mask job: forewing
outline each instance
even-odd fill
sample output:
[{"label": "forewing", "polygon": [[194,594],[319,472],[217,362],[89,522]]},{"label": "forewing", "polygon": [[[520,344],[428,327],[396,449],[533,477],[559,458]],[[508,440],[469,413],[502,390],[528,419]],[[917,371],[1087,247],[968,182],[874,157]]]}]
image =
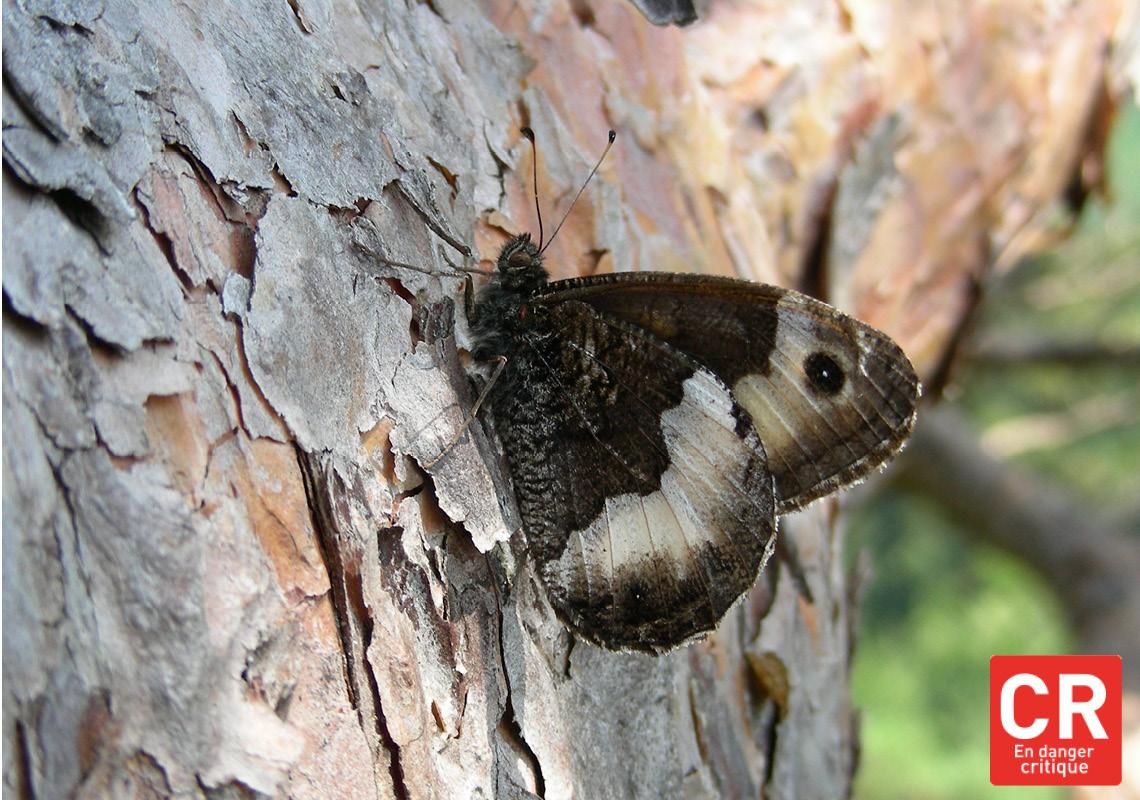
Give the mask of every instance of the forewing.
[{"label": "forewing", "polygon": [[920,383],[903,351],[885,334],[833,308],[794,291],[732,279],[657,273],[626,273],[552,283],[538,301],[547,303],[584,302],[603,314],[626,321],[671,344],[711,370],[729,386],[738,403],[747,410],[762,440],[775,481],[778,513],[787,513],[864,476],[899,450],[913,427]]},{"label": "forewing", "polygon": [[713,629],[732,603],[751,586],[769,553],[775,530],[773,485],[759,437],[723,382],[684,354],[637,329],[574,301],[549,306],[513,355],[493,399],[496,428],[506,451],[531,554],[555,610],[585,637],[609,648],[662,652]]}]

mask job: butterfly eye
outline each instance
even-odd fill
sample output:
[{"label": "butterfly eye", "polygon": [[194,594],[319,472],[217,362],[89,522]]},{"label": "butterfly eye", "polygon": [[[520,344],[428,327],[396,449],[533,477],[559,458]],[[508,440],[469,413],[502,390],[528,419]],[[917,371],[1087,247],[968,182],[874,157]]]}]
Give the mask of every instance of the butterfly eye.
[{"label": "butterfly eye", "polygon": [[532,257],[524,250],[520,250],[510,254],[508,261],[509,266],[513,268],[523,268],[531,266],[533,262]]},{"label": "butterfly eye", "polygon": [[824,352],[815,352],[806,358],[803,365],[810,387],[817,392],[825,395],[832,396],[842,390],[846,380],[844,371],[834,358]]}]

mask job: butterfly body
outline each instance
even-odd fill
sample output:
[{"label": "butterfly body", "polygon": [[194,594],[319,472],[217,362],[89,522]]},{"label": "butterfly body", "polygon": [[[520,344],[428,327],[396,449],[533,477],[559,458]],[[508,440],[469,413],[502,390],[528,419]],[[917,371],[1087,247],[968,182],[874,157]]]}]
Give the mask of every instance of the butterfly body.
[{"label": "butterfly body", "polygon": [[750,587],[772,551],[777,517],[864,475],[899,449],[912,427],[919,384],[903,352],[883,334],[823,304],[787,290],[735,280],[659,273],[624,273],[550,283],[539,251],[526,234],[508,241],[474,307],[475,357],[507,359],[488,396],[496,431],[506,455],[530,552],[554,609],[580,634],[608,648],[662,652],[711,631],[731,605]]}]

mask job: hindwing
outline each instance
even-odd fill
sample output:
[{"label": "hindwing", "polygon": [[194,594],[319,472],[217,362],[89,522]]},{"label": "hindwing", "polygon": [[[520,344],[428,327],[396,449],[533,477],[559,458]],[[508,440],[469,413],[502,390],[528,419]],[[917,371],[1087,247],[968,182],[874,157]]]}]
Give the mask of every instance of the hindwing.
[{"label": "hindwing", "polygon": [[751,586],[771,551],[775,532],[774,483],[763,446],[751,419],[714,371],[626,317],[574,299],[541,296],[530,302],[526,328],[518,337],[491,398],[496,430],[505,450],[530,550],[553,608],[584,636],[609,648],[662,652],[713,629],[730,606]]}]

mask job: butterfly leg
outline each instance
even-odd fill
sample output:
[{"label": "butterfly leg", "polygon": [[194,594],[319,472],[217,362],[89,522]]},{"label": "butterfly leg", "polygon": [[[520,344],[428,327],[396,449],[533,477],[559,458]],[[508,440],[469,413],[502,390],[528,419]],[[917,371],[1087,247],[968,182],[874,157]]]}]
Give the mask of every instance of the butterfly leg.
[{"label": "butterfly leg", "polygon": [[487,384],[483,388],[472,409],[464,420],[460,428],[438,455],[423,465],[425,469],[430,469],[442,459],[459,441],[473,422],[480,408],[493,386],[500,376],[507,363],[507,357],[501,355],[496,357],[497,364]]},{"label": "butterfly leg", "polygon": [[422,266],[399,261],[388,258],[370,249],[369,255],[381,264],[400,270],[408,270],[434,277],[448,277],[453,278],[462,275],[468,277],[472,274],[491,274],[486,270],[472,267],[458,266],[447,260],[451,270]]},{"label": "butterfly leg", "polygon": [[469,324],[474,325],[478,317],[473,279],[470,273],[464,273],[464,304],[465,314]]}]

